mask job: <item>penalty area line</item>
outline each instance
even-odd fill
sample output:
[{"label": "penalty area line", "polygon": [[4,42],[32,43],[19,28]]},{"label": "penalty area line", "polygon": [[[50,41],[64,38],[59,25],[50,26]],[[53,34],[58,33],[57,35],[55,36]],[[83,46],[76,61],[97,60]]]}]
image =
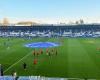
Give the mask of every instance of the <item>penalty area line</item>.
[{"label": "penalty area line", "polygon": [[24,59],[29,56],[31,52],[29,53],[23,57],[21,59],[17,61],[5,70],[4,73],[6,72],[14,66]]}]

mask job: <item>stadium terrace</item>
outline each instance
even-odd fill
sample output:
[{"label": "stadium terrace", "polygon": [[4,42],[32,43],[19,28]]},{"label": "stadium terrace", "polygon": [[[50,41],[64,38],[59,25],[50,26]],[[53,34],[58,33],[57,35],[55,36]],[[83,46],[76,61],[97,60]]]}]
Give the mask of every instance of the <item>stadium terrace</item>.
[{"label": "stadium terrace", "polygon": [[61,36],[66,37],[100,37],[100,25],[92,24],[87,25],[83,24],[85,25],[43,25],[27,26],[0,26],[0,37],[17,37],[24,38],[22,37],[26,38],[41,37],[56,37],[54,38],[59,37],[63,37]]}]

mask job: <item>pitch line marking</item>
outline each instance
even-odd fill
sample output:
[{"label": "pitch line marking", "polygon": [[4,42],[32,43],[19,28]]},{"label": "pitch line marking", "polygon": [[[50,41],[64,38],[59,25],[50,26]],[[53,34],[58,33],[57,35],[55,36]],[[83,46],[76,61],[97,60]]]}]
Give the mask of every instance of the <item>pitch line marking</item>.
[{"label": "pitch line marking", "polygon": [[29,53],[19,60],[17,61],[5,70],[4,73],[6,72],[14,66],[25,58],[30,55],[31,52]]},{"label": "pitch line marking", "polygon": [[[31,52],[32,54],[32,51],[26,55],[18,61],[13,64],[4,71],[4,74],[6,72],[14,66],[25,58],[30,55]],[[49,41],[51,39],[46,40]]]}]

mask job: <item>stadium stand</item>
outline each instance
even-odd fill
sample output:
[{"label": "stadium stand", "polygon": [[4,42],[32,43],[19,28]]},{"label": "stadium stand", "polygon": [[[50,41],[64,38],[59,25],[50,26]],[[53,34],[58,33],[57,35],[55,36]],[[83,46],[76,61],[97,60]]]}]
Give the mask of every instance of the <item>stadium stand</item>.
[{"label": "stadium stand", "polygon": [[38,37],[56,37],[54,38],[63,36],[66,37],[100,37],[100,25],[94,25],[90,24],[92,25],[72,25],[58,26],[50,25],[46,26],[48,25],[44,26],[46,25],[41,26],[43,25],[39,26],[38,25],[36,26],[11,26],[3,27],[5,26],[0,26],[0,37],[16,37],[14,38],[19,37],[25,38]]},{"label": "stadium stand", "polygon": [[17,78],[16,79],[12,76],[0,76],[0,80],[97,80],[95,79],[86,79],[74,78],[54,78],[46,77],[34,76],[20,76]]},{"label": "stadium stand", "polygon": [[67,80],[67,78],[50,78],[37,76],[20,76],[16,79],[12,76],[0,76],[0,80]]},{"label": "stadium stand", "polygon": [[0,76],[0,80],[14,80],[14,77],[10,76]]}]

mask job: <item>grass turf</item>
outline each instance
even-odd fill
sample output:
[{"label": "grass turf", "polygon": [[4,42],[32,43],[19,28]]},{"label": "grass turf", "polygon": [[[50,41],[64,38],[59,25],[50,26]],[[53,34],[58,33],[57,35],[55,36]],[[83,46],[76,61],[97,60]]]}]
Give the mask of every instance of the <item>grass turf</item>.
[{"label": "grass turf", "polygon": [[[30,40],[21,38],[9,39],[9,40],[6,38],[0,38],[0,64],[2,64],[4,69],[4,74],[7,75],[11,75],[12,71],[15,70],[17,71],[18,75],[39,75],[43,76],[54,77],[79,78],[96,78],[100,79],[100,52],[96,49],[100,48],[100,38],[64,38],[61,40],[57,38],[35,38]],[[46,55],[46,51],[43,55],[38,55],[40,56],[36,57],[37,59],[37,65],[33,65],[33,59],[35,58],[32,54],[32,50],[35,50],[31,48],[27,48],[23,46],[24,44],[34,42],[40,42],[38,41],[45,42],[43,41],[59,42],[61,43],[59,47],[56,47],[56,48],[58,51],[58,55],[53,55],[50,57]],[[27,63],[27,70],[24,70],[22,65],[24,61],[25,62]],[[45,52],[45,49],[44,50]]]}]

